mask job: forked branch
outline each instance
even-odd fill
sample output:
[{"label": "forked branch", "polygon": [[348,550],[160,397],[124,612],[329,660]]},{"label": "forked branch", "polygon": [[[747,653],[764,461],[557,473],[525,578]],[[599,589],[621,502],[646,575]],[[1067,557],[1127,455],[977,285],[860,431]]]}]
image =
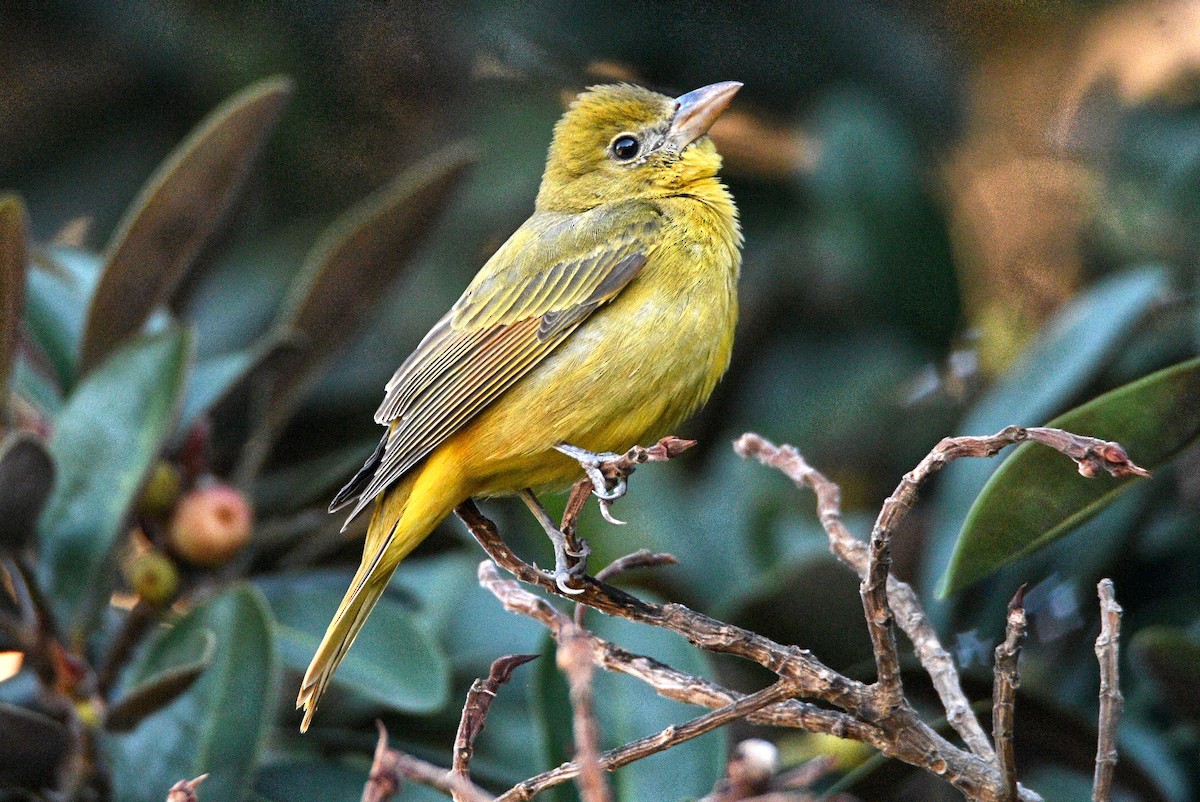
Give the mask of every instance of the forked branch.
[{"label": "forked branch", "polygon": [[[709,617],[678,604],[657,604],[639,599],[604,582],[628,568],[669,564],[674,558],[640,552],[617,561],[595,577],[583,577],[581,591],[563,597],[553,577],[517,557],[471,501],[455,511],[491,558],[480,565],[479,580],[509,611],[535,619],[547,627],[560,649],[559,664],[571,680],[576,718],[577,760],[522,782],[495,799],[504,802],[528,800],[545,789],[570,779],[585,777],[580,787],[588,801],[607,799],[608,789],[600,775],[735,720],[799,728],[863,741],[885,754],[936,774],[978,802],[1033,802],[1041,797],[1017,783],[1012,737],[1018,655],[1026,627],[1019,593],[1010,607],[1006,639],[997,649],[993,746],[963,693],[956,665],[937,637],[911,587],[890,575],[891,536],[917,500],[917,493],[930,476],[957,458],[993,456],[1005,446],[1029,440],[1051,447],[1076,461],[1081,474],[1146,475],[1117,444],[1047,428],[1009,427],[992,436],[945,438],[906,476],[883,505],[868,542],[857,540],[841,520],[840,490],[790,446],[776,446],[758,435],[745,434],[734,445],[738,453],[776,468],[817,494],[817,511],[834,554],[858,574],[864,611],[876,661],[876,683],[866,685],[832,670],[807,651]],[[702,649],[735,655],[763,666],[778,675],[776,683],[748,696],[613,645],[582,628],[582,606],[677,632]],[[595,666],[637,677],[663,696],[714,709],[690,721],[607,752],[599,752],[590,705],[590,672]],[[1115,729],[1121,703],[1116,674],[1117,634],[1120,610],[1112,599],[1111,583],[1105,580],[1100,589],[1104,622],[1096,647],[1102,673],[1101,728],[1096,770],[1096,800],[1108,800],[1115,761]],[[950,722],[969,749],[955,747],[924,722],[904,694],[893,621],[906,633],[923,668],[930,674]],[[469,782],[465,772],[429,772],[430,765],[404,755],[405,775],[472,802],[493,799]],[[638,463],[675,456],[665,440],[651,449],[635,449],[599,467],[605,477],[623,480]],[[500,577],[498,565],[522,582],[581,605],[573,618],[517,583]],[[573,494],[562,529],[570,532],[586,498],[581,484]]]}]

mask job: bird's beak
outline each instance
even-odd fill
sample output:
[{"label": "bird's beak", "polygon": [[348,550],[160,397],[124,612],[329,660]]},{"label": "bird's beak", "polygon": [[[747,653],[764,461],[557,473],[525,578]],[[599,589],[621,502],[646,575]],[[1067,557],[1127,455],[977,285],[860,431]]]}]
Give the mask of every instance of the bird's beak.
[{"label": "bird's beak", "polygon": [[727,81],[709,85],[679,96],[675,101],[675,111],[667,136],[668,141],[676,153],[680,152],[694,141],[705,134],[720,115],[729,105],[733,97],[744,84],[736,81]]}]

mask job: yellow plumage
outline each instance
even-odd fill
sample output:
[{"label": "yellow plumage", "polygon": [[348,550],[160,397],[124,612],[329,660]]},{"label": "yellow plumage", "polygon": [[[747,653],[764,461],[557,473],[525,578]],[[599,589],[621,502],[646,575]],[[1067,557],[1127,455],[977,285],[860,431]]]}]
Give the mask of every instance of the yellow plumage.
[{"label": "yellow plumage", "polygon": [[729,364],[737,313],[736,287],[741,239],[733,200],[716,176],[721,159],[705,133],[740,84],[713,84],[676,100],[630,85],[596,87],[581,95],[556,127],[534,213],[488,261],[453,308],[435,326],[391,380],[376,419],[389,428],[379,450],[335,500],[334,507],[355,504],[351,516],[373,504],[363,560],[303,680],[297,704],[305,709],[302,731],[308,727],[321,694],[400,561],[466,498],[569,485],[583,474],[579,464],[553,449],[564,442],[595,452],[619,451],[666,435],[705,402]]}]

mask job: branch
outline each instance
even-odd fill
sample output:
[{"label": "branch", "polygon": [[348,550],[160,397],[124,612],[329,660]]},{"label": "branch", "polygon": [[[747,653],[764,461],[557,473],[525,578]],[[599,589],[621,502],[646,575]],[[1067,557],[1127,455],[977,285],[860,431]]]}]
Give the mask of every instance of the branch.
[{"label": "branch", "polygon": [[[911,586],[891,576],[887,583],[889,601],[898,624],[912,642],[919,661],[929,674],[951,724],[974,754],[988,761],[995,760],[994,750],[962,689],[957,669],[949,653],[941,644],[936,632],[929,623],[915,592]],[[807,463],[793,446],[778,446],[756,434],[746,433],[735,442],[734,449],[738,454],[779,470],[799,486],[811,488],[817,497],[817,514],[828,536],[832,553],[864,579],[869,574],[869,549],[848,530],[841,517],[840,489],[837,485]],[[898,509],[902,509],[894,494],[888,501]],[[893,526],[896,518],[889,517]]]},{"label": "branch", "polygon": [[1120,620],[1123,611],[1115,600],[1112,580],[1105,578],[1098,583],[1101,617],[1101,630],[1095,644],[1095,652],[1099,661],[1100,679],[1100,693],[1099,730],[1092,800],[1096,802],[1107,802],[1111,797],[1113,777],[1118,758],[1116,742],[1116,731],[1123,708],[1123,699],[1119,685],[1118,665]]},{"label": "branch", "polygon": [[861,580],[860,591],[876,665],[877,702],[880,706],[880,715],[888,716],[904,702],[898,651],[893,626],[894,619],[889,602],[887,589],[891,562],[890,549],[891,527],[885,524],[881,512],[881,521],[875,525],[871,536],[866,574]]},{"label": "branch", "polygon": [[501,685],[507,683],[516,668],[535,659],[539,655],[507,655],[492,661],[488,677],[475,680],[467,693],[455,739],[452,771],[464,780],[469,781],[469,763],[473,753],[474,742],[483,729],[488,711]]},{"label": "branch", "polygon": [[[905,762],[934,772],[972,799],[991,800],[997,798],[990,792],[999,784],[994,768],[953,746],[928,726],[906,702],[883,719],[871,688],[827,668],[807,650],[783,646],[759,634],[708,617],[677,604],[658,605],[644,601],[585,576],[581,593],[568,598],[609,614],[664,628],[681,634],[693,644],[711,651],[736,655],[760,664],[795,684],[795,694],[824,701],[850,713],[832,725],[828,719],[810,715],[815,730],[862,740]],[[474,504],[468,501],[455,511],[491,558],[520,580],[561,596],[552,577],[517,558],[499,537],[495,525],[478,511]],[[550,620],[554,618],[544,611],[536,614]]]},{"label": "branch", "polygon": [[[788,680],[781,680],[767,688],[743,698],[734,703],[679,725],[669,727],[659,733],[604,753],[598,758],[601,769],[610,771],[692,739],[735,720],[745,718],[753,712],[793,695],[796,689],[795,683]],[[580,769],[578,762],[570,762],[524,781],[497,798],[496,802],[525,802],[549,787],[560,784],[579,775]]]},{"label": "branch", "polygon": [[[678,560],[673,555],[666,553],[653,553],[645,548],[619,558],[608,565],[596,574],[597,581],[606,582],[628,571],[645,567],[654,567],[677,564]],[[584,605],[580,604],[575,607],[574,619],[577,626],[582,628],[585,614],[588,608]]]},{"label": "branch", "polygon": [[612,802],[612,796],[600,762],[601,737],[593,706],[592,678],[593,668],[591,653],[582,629],[573,625],[568,627],[565,637],[559,642],[557,654],[559,668],[565,675],[569,685],[573,716],[573,728],[576,752],[576,762],[580,768],[578,785],[582,802]]},{"label": "branch", "polygon": [[205,773],[191,780],[181,780],[175,783],[169,790],[167,797],[167,802],[197,802],[198,798],[196,789],[209,775]]},{"label": "branch", "polygon": [[[991,456],[1007,445],[1030,439],[1055,448],[1076,461],[1082,474],[1092,477],[1103,470],[1115,476],[1146,473],[1131,462],[1120,445],[1046,428],[1010,427],[991,437],[945,438],[905,477],[883,505],[868,545],[857,541],[841,521],[839,488],[805,463],[794,447],[777,447],[755,434],[742,435],[735,450],[782,470],[798,484],[812,487],[818,496],[818,511],[834,553],[857,572],[877,667],[877,682],[869,687],[831,670],[806,650],[783,646],[761,635],[699,614],[681,605],[647,603],[591,577],[582,577],[582,589],[569,600],[609,614],[675,631],[703,649],[736,655],[764,666],[781,677],[769,690],[743,697],[640,656],[629,655],[587,633],[546,602],[505,581],[486,563],[480,567],[480,579],[509,609],[545,622],[562,648],[568,635],[571,651],[563,666],[597,664],[643,678],[661,693],[708,701],[723,695],[734,700],[689,723],[600,756],[600,767],[609,770],[703,731],[735,719],[810,717],[817,732],[829,730],[876,745],[884,754],[925,769],[947,781],[973,801],[1039,800],[1038,795],[1017,785],[1011,758],[1011,696],[1016,684],[1016,657],[1024,627],[1023,612],[1010,620],[1010,636],[998,654],[998,734],[1004,754],[997,756],[964,695],[953,661],[938,640],[911,588],[890,576],[890,538],[915,503],[919,487],[947,463],[964,456]],[[949,719],[975,754],[959,749],[931,730],[904,696],[892,623],[894,618],[911,638],[920,661],[932,677]],[[520,560],[501,540],[495,526],[468,500],[455,511],[493,561],[526,583],[561,596],[553,577]],[[526,781],[500,797],[505,800],[522,799],[588,770],[591,734],[580,729],[581,759]],[[620,483],[640,462],[673,457],[667,438],[651,449],[635,449],[607,463],[584,464],[595,487],[602,485],[595,472]],[[572,528],[583,501],[582,483],[573,492],[563,528]],[[794,696],[807,696],[838,708],[843,712],[794,707]],[[576,707],[585,723],[590,710],[575,696]],[[581,787],[605,788],[590,780]],[[585,645],[591,648],[591,661],[585,660]],[[585,676],[572,688],[587,686]]]},{"label": "branch", "polygon": [[[595,664],[605,669],[636,678],[665,698],[702,707],[719,708],[742,699],[745,695],[705,679],[681,672],[653,658],[631,653],[600,638],[591,632],[583,631]],[[764,725],[795,728],[857,740],[883,748],[886,742],[882,732],[845,714],[792,699],[770,705],[748,716],[748,722]],[[495,564],[490,559],[480,563],[478,572],[480,584],[496,596],[508,611],[531,618],[545,625],[556,642],[560,642],[571,621],[567,616],[514,581],[502,579]]]},{"label": "branch", "polygon": [[463,802],[494,802],[493,797],[463,777],[403,752],[389,748],[386,729],[381,722],[376,721],[379,735],[372,765],[361,798],[362,802],[386,802],[400,790],[403,780],[407,779],[434,789]]},{"label": "branch", "polygon": [[1015,692],[1019,684],[1018,664],[1021,646],[1026,634],[1026,619],[1023,601],[1025,586],[1021,585],[1008,606],[1005,640],[995,648],[993,707],[993,735],[997,752],[997,763],[1004,785],[1005,800],[1017,799],[1017,786],[1013,734],[1015,699]]},{"label": "branch", "polygon": [[[582,593],[570,596],[570,600],[585,604],[604,613],[661,627],[681,634],[695,645],[710,651],[737,655],[757,663],[782,676],[796,681],[804,695],[820,699],[852,712],[865,710],[870,704],[870,692],[866,685],[844,677],[821,663],[808,651],[782,645],[757,633],[718,621],[679,604],[657,604],[641,600],[591,577],[582,577]],[[553,578],[517,557],[499,537],[495,524],[480,513],[473,501],[467,501],[454,510],[492,560],[523,582],[537,586],[556,595],[561,595]]]},{"label": "branch", "polygon": [[[917,501],[917,491],[932,475],[951,462],[963,457],[992,457],[1006,446],[1029,440],[1054,448],[1076,462],[1081,475],[1093,477],[1104,471],[1116,477],[1150,474],[1132,462],[1119,444],[1049,428],[1009,426],[992,436],[944,438],[901,482],[883,506],[872,532],[871,557],[867,546],[853,536],[841,521],[840,492],[836,485],[806,463],[797,450],[790,446],[779,447],[756,434],[746,433],[734,443],[735,452],[781,470],[798,485],[812,487],[818,498],[818,514],[829,538],[831,550],[865,581],[886,569],[879,564],[886,555],[886,541]],[[975,754],[994,763],[996,755],[962,690],[956,667],[927,619],[912,587],[891,577],[887,580],[887,596],[898,623],[912,641],[917,657],[930,676],[952,725]],[[881,683],[885,675],[880,666],[881,651],[885,669],[891,656],[875,622],[869,619]],[[883,615],[882,602],[877,596],[871,605],[876,614]]]}]

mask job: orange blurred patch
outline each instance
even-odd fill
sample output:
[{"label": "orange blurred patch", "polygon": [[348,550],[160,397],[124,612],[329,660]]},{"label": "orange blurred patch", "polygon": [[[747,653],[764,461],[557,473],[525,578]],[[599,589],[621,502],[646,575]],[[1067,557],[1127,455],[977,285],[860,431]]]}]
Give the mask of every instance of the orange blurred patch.
[{"label": "orange blurred patch", "polygon": [[0,652],[0,683],[16,675],[21,669],[24,660],[24,656],[23,652],[15,651],[8,651],[4,652]]},{"label": "orange blurred patch", "polygon": [[770,120],[746,110],[731,109],[722,115],[713,126],[710,133],[722,155],[726,170],[729,174],[764,179],[786,179],[798,173],[811,171],[821,156],[819,142],[796,127]]}]

